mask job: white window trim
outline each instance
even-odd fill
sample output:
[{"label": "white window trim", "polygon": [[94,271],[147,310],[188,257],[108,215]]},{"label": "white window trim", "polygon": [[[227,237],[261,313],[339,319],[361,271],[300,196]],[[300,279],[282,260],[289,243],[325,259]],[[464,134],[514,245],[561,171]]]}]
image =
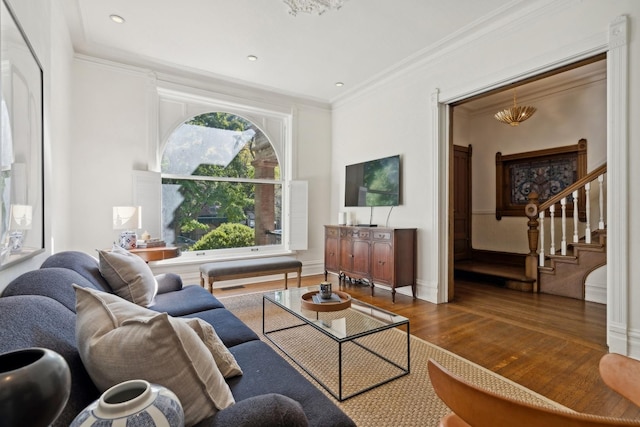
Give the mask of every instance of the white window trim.
[{"label": "white window trim", "polygon": [[[295,156],[295,148],[293,142],[293,125],[295,108],[259,101],[236,98],[228,95],[156,80],[154,80],[149,93],[150,110],[154,115],[151,132],[154,147],[150,147],[151,157],[148,170],[160,173],[160,165],[162,154],[171,133],[187,120],[200,114],[216,111],[223,111],[243,117],[257,125],[272,143],[279,161],[283,194],[282,209],[283,232],[281,245],[274,245],[192,252],[185,252],[177,258],[160,262],[169,265],[200,263],[210,260],[249,258],[290,254],[307,247],[307,222],[299,219],[300,213],[307,214],[307,206],[293,205],[307,200],[307,194],[291,197],[290,185],[294,179],[294,169],[292,160]],[[298,218],[295,226],[297,235],[292,237],[290,219],[292,215]],[[157,209],[161,210],[162,202],[160,198],[157,202]]]}]

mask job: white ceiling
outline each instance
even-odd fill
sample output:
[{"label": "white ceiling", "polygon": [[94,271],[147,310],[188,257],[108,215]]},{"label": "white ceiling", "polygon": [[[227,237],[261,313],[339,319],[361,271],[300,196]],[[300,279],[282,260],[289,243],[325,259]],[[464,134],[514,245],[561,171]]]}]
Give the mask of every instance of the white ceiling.
[{"label": "white ceiling", "polygon": [[[336,101],[397,67],[402,62],[416,58],[483,25],[496,14],[523,5],[523,0],[369,0],[348,0],[340,10],[327,12],[321,16],[301,13],[294,17],[288,13],[288,6],[281,0],[60,0],[70,28],[74,49],[78,53],[156,69],[170,67],[324,102]],[[110,14],[118,14],[127,20],[125,24],[116,24],[109,19]],[[258,61],[247,61],[247,55],[257,55]],[[334,86],[337,81],[345,82],[342,88]]]}]

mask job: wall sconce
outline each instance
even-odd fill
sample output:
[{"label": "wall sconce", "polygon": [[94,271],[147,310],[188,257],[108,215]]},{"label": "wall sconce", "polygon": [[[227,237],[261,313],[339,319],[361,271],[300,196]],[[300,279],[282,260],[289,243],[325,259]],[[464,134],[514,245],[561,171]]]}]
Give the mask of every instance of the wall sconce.
[{"label": "wall sconce", "polygon": [[9,237],[9,245],[11,253],[19,253],[23,250],[24,236],[24,232],[31,229],[32,225],[32,216],[33,210],[31,205],[19,205],[15,204],[10,206],[10,221],[9,228],[10,232]]},{"label": "wall sconce", "polygon": [[129,250],[137,247],[137,235],[135,230],[141,229],[141,207],[113,207],[113,230],[123,230],[120,235],[119,245],[125,249]]}]

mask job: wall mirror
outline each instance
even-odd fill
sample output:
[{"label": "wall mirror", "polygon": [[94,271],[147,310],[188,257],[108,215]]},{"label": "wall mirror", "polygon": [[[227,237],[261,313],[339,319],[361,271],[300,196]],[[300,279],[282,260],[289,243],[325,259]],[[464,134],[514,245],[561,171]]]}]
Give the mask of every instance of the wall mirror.
[{"label": "wall mirror", "polygon": [[0,117],[0,269],[6,268],[44,251],[44,196],[43,173],[43,79],[42,68],[32,47],[8,3],[2,0],[0,15],[0,62],[1,66],[0,79],[1,98]]}]

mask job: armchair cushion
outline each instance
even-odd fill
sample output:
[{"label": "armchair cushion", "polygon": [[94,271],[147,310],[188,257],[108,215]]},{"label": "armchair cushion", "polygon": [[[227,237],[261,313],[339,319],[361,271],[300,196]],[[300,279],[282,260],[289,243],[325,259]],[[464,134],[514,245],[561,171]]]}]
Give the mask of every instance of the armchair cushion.
[{"label": "armchair cushion", "polygon": [[620,354],[610,353],[603,356],[600,361],[599,368],[600,374],[606,385],[635,404],[640,406],[640,361]]}]

